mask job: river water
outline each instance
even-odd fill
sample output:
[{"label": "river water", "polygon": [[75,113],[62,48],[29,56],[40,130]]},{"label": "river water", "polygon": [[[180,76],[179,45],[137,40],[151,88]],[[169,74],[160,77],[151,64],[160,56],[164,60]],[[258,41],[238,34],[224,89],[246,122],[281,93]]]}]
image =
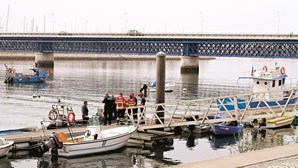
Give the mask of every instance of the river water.
[{"label": "river water", "polygon": [[[83,101],[88,100],[90,116],[94,115],[98,108],[103,108],[102,100],[106,92],[117,94],[122,91],[127,97],[131,92],[137,94],[143,83],[155,80],[156,72],[155,61],[115,61],[111,60],[101,61],[82,61],[56,61],[52,76],[43,84],[20,84],[8,85],[0,82],[0,131],[4,130],[31,127],[40,127],[40,121],[47,118],[52,105],[60,99],[62,104],[71,105],[75,113],[80,116],[80,109]],[[209,159],[262,148],[293,143],[297,142],[297,129],[293,126],[282,130],[274,131],[269,130],[263,134],[251,134],[251,129],[245,129],[243,136],[231,137],[214,137],[210,135],[191,134],[186,132],[174,138],[174,145],[153,150],[145,151],[140,155],[140,150],[127,148],[113,153],[77,159],[52,161],[48,155],[41,158],[28,155],[20,157],[4,158],[0,159],[0,167],[53,167],[58,166],[67,167],[147,167],[166,166]],[[261,68],[265,65],[269,68],[273,68],[276,62],[281,66],[284,66],[289,77],[286,85],[296,86],[298,77],[297,69],[298,59],[267,59],[219,58],[208,60],[199,60],[199,75],[189,74],[180,74],[180,60],[166,60],[166,81],[176,83],[175,92],[165,93],[165,101],[168,102],[231,94],[249,91],[250,81],[237,81],[238,77],[250,74],[251,68]],[[20,72],[25,72],[34,65],[34,61],[7,61],[1,60],[0,64],[6,64],[13,67]],[[147,100],[148,104],[155,104],[155,93],[149,93]],[[0,79],[4,81],[5,73],[5,67],[0,65]],[[183,92],[184,87],[187,91]]]}]

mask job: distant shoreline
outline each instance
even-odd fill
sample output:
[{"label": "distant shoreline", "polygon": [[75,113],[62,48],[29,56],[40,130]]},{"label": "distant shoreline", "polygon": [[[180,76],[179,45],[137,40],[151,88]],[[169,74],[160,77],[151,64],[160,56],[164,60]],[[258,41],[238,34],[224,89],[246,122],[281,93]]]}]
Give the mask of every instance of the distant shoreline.
[{"label": "distant shoreline", "polygon": [[[112,54],[82,54],[66,53],[68,54],[60,53],[55,53],[54,56],[54,60],[124,60],[122,61],[129,60],[155,60],[157,56],[153,55],[132,55]],[[28,53],[8,52],[0,52],[0,60],[35,60],[35,54],[33,53]],[[180,60],[182,56],[175,56],[169,55],[171,56],[166,56],[167,60]],[[208,60],[215,59],[214,57],[200,57],[200,60]]]}]

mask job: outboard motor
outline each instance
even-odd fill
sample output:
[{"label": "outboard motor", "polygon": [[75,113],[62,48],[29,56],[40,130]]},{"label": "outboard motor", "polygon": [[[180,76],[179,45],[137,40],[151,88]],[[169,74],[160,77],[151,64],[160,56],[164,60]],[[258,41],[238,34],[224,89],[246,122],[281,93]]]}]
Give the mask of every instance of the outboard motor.
[{"label": "outboard motor", "polygon": [[57,155],[58,153],[57,149],[61,149],[63,147],[63,143],[60,142],[56,133],[54,133],[54,134],[50,136],[49,140],[45,142],[42,142],[37,150],[37,152],[39,155],[43,155],[46,152],[50,150],[48,149],[51,149],[52,155]]}]

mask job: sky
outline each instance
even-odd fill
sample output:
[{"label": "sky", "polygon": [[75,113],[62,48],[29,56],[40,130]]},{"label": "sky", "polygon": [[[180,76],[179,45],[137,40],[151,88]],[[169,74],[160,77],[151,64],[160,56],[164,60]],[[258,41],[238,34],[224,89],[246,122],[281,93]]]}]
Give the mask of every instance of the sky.
[{"label": "sky", "polygon": [[66,32],[89,33],[123,33],[129,30],[136,30],[146,33],[201,33],[248,34],[298,34],[298,0],[0,0],[0,32]]}]

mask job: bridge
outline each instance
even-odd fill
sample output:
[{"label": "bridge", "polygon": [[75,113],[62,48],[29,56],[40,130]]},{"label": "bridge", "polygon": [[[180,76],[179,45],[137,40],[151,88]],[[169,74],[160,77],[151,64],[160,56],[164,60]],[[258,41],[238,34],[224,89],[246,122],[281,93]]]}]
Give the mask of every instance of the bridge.
[{"label": "bridge", "polygon": [[298,58],[298,35],[290,34],[203,34],[153,34],[135,33],[131,34],[115,33],[73,33],[62,32],[58,33],[0,33],[0,52],[32,52],[39,53],[36,57],[43,57],[52,59],[54,53],[82,53],[105,54],[122,54],[145,55],[154,55],[161,50],[168,55],[197,57],[204,56],[229,57],[270,58]]},{"label": "bridge", "polygon": [[168,55],[189,56],[209,56],[242,57],[277,58],[298,58],[298,35],[288,34],[280,35],[266,34],[268,35],[254,34],[142,34],[144,33],[136,34],[106,33],[87,33],[83,34],[79,33],[71,33],[64,32],[60,33],[0,33],[0,52],[31,52],[54,53],[88,53],[111,54],[120,54],[155,55],[157,52],[162,51]]}]

